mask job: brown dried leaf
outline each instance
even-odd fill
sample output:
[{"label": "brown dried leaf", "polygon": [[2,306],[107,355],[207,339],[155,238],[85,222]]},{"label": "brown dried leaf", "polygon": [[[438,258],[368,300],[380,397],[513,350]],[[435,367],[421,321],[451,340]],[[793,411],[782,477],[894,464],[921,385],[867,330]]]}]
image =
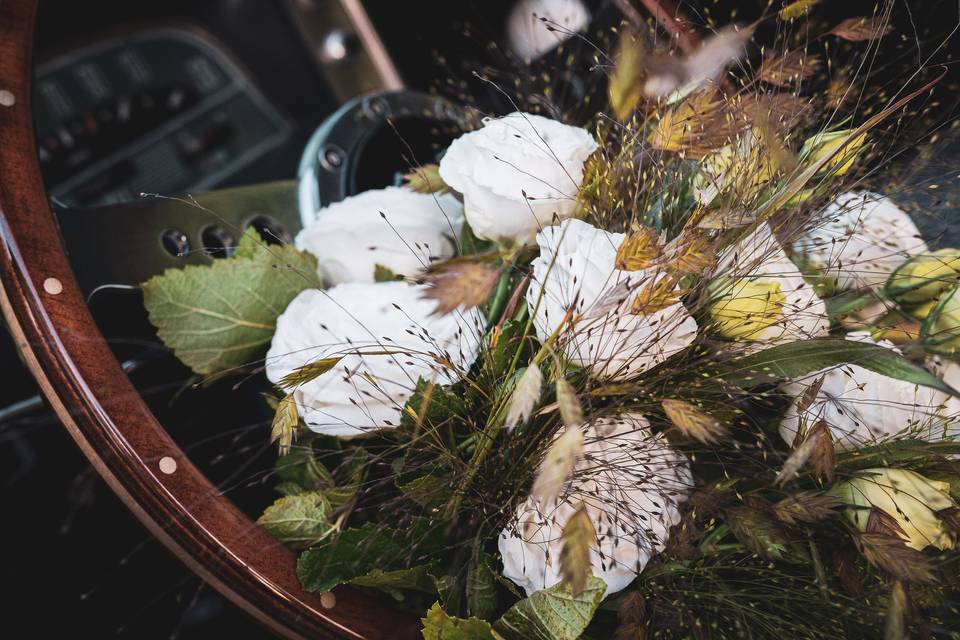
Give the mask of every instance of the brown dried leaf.
[{"label": "brown dried leaf", "polygon": [[439,166],[436,164],[428,164],[415,168],[403,176],[404,186],[413,191],[420,193],[444,193],[450,190],[439,175]]},{"label": "brown dried leaf", "polygon": [[821,389],[826,375],[821,375],[810,384],[805,391],[796,405],[796,411],[798,415],[803,415],[816,399]]},{"label": "brown dried leaf", "polygon": [[928,584],[936,582],[935,572],[933,563],[927,555],[908,546],[899,538],[877,533],[859,533],[855,535],[855,540],[861,552],[869,563],[897,579],[912,583],[921,583]]},{"label": "brown dried leaf", "polygon": [[815,475],[825,475],[832,482],[835,464],[835,459],[832,435],[828,427],[824,421],[819,421],[810,429],[788,457],[774,482],[775,486],[782,486],[788,481],[795,477],[801,468],[808,462],[813,466]]},{"label": "brown dried leaf", "polygon": [[893,28],[885,18],[877,16],[875,17],[858,17],[850,18],[841,22],[828,32],[848,41],[868,41],[884,37],[892,32]]},{"label": "brown dried leaf", "polygon": [[727,429],[717,420],[691,403],[676,399],[665,399],[661,403],[666,414],[670,421],[686,436],[707,444],[714,444],[727,435]]},{"label": "brown dried leaf", "polygon": [[618,248],[615,260],[615,268],[624,271],[636,271],[648,267],[660,255],[659,237],[655,230],[649,227],[643,227],[626,236]]},{"label": "brown dried leaf", "polygon": [[947,509],[941,510],[936,512],[936,515],[956,533],[960,534],[960,508],[952,507]]},{"label": "brown dried leaf", "polygon": [[842,504],[837,498],[814,491],[802,491],[785,498],[774,504],[772,508],[775,516],[781,521],[787,524],[792,525],[817,522],[835,514],[835,509]]},{"label": "brown dried leaf", "polygon": [[659,97],[666,96],[678,90],[701,86],[706,83],[717,80],[729,66],[741,58],[745,51],[746,44],[752,36],[754,28],[732,25],[721,28],[703,40],[698,48],[683,59],[675,62],[667,60],[657,68],[649,68],[643,90],[648,97]]},{"label": "brown dried leaf", "polygon": [[703,234],[693,229],[686,229],[682,234],[669,243],[665,255],[666,264],[676,271],[689,274],[700,274],[716,265],[717,256],[713,246],[708,238]]},{"label": "brown dried leaf", "polygon": [[809,459],[813,467],[815,475],[825,477],[828,482],[833,482],[835,474],[836,460],[832,433],[825,421],[818,421],[810,431],[810,435],[814,435],[817,438],[813,453]]},{"label": "brown dried leaf", "polygon": [[731,531],[746,548],[753,553],[767,560],[777,560],[781,558],[786,547],[786,540],[776,523],[762,511],[748,506],[739,506],[726,509],[724,519]]},{"label": "brown dried leaf", "polygon": [[432,314],[439,315],[449,313],[461,307],[467,309],[481,305],[488,300],[499,279],[501,270],[478,261],[459,260],[433,267],[422,280],[430,287],[424,293],[425,298],[436,300],[438,305]]},{"label": "brown dried leaf", "polygon": [[799,124],[811,111],[811,102],[799,96],[789,93],[774,93],[770,94],[752,94],[744,97],[739,107],[744,122],[752,123],[760,121],[768,123],[775,130],[783,134]]},{"label": "brown dried leaf", "polygon": [[870,509],[865,529],[866,533],[878,534],[903,539],[907,537],[906,533],[899,524],[894,517],[878,509]]},{"label": "brown dried leaf", "polygon": [[614,640],[645,640],[647,636],[647,622],[646,601],[639,591],[633,591],[628,593],[622,598],[617,610],[618,626],[614,635]]},{"label": "brown dried leaf", "polygon": [[807,79],[816,72],[822,62],[818,55],[809,55],[805,52],[798,49],[786,53],[782,55],[776,55],[765,58],[761,64],[758,75],[761,80],[780,87],[787,86],[799,80]]},{"label": "brown dried leaf", "polygon": [[819,3],[820,0],[796,0],[780,9],[778,15],[781,20],[788,21],[796,19],[805,15],[809,12],[812,7]]},{"label": "brown dried leaf", "polygon": [[642,98],[642,78],[644,74],[643,64],[645,53],[642,43],[629,32],[624,32],[621,36],[615,60],[615,66],[610,76],[608,85],[609,99],[612,111],[615,117],[622,121],[630,117],[639,104]]},{"label": "brown dried leaf", "polygon": [[560,567],[560,573],[564,582],[570,586],[572,592],[575,597],[582,593],[588,578],[592,573],[590,557],[591,548],[596,542],[596,531],[585,508],[582,504],[562,529],[562,547],[559,559]]},{"label": "brown dried leaf", "polygon": [[657,122],[657,126],[648,137],[648,142],[653,148],[666,151],[683,152],[687,157],[698,159],[717,149],[729,144],[748,124],[729,108],[729,103],[716,100],[712,92],[701,92],[689,97],[674,108],[663,113]]}]

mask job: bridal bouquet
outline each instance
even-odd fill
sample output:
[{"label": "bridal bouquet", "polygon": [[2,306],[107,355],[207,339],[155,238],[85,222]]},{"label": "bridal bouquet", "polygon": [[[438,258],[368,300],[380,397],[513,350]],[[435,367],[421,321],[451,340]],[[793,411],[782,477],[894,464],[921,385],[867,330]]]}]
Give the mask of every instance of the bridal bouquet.
[{"label": "bridal bouquet", "polygon": [[[220,375],[259,364],[276,390],[271,438],[279,444],[277,499],[258,520],[279,540],[300,550],[297,572],[305,589],[326,592],[342,584],[375,591],[422,616],[424,638],[464,640],[689,637],[890,638],[957,630],[960,451],[960,367],[951,360],[960,345],[960,250],[929,248],[911,219],[884,195],[855,186],[873,157],[872,131],[928,86],[861,117],[837,118],[833,97],[801,97],[796,88],[819,63],[799,50],[768,58],[733,91],[726,69],[746,48],[751,30],[727,28],[669,66],[646,65],[644,42],[626,32],[608,66],[610,108],[582,127],[523,111],[486,119],[450,144],[439,164],[412,168],[403,186],[367,191],[321,209],[292,246],[273,246],[248,230],[231,258],[167,273],[144,284],[145,303],[161,339],[200,376]],[[888,33],[877,19],[864,17],[830,32],[841,41],[871,41]]]}]

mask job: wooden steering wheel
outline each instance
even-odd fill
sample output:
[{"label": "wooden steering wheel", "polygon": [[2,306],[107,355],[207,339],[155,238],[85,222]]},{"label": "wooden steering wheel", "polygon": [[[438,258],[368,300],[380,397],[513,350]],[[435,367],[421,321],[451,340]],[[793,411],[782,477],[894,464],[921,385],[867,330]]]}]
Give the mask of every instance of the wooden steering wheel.
[{"label": "wooden steering wheel", "polygon": [[[50,209],[38,163],[31,114],[32,45],[36,0],[5,0],[0,3],[0,267],[0,298],[4,319],[48,402],[95,469],[151,533],[200,577],[279,635],[289,638],[419,638],[419,623],[416,617],[393,610],[374,597],[348,587],[321,595],[303,591],[295,574],[295,555],[254,524],[191,463],[152,413],[125,374],[96,325],[67,258],[58,223]],[[642,0],[668,29],[677,26],[667,5]]]}]

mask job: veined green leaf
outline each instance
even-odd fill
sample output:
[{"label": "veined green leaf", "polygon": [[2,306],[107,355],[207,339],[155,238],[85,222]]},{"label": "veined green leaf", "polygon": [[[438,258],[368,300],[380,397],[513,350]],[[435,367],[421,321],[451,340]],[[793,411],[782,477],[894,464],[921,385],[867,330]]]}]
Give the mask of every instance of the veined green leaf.
[{"label": "veined green leaf", "polygon": [[199,375],[211,375],[254,361],[262,355],[273,337],[276,320],[295,296],[304,289],[321,287],[315,258],[290,246],[266,246],[252,228],[242,237],[234,257],[216,260],[212,265],[194,265],[179,269],[169,269],[141,285],[150,321],[158,330],[158,335],[180,360]]},{"label": "veined green leaf", "polygon": [[285,543],[300,547],[316,543],[328,537],[337,528],[327,520],[332,508],[321,492],[307,492],[280,498],[267,508],[257,522],[276,538]]},{"label": "veined green leaf", "polygon": [[403,600],[403,591],[415,591],[427,593],[437,593],[436,580],[430,575],[428,566],[422,565],[406,569],[402,569],[390,571],[384,571],[380,569],[374,569],[368,573],[349,580],[347,584],[360,587],[376,589],[387,593],[397,600]]},{"label": "veined green leaf", "polygon": [[467,571],[465,588],[467,603],[467,608],[469,615],[484,619],[492,617],[496,611],[498,604],[495,575],[486,561],[486,557],[481,553],[471,561]]},{"label": "veined green leaf", "polygon": [[443,538],[439,533],[440,524],[432,524],[426,520],[418,519],[400,529],[396,529],[372,522],[367,523],[360,527],[343,530],[340,534],[306,550],[300,555],[297,565],[297,575],[304,588],[309,591],[328,591],[339,585],[377,570],[385,572],[408,568],[412,565],[429,563],[442,548]]},{"label": "veined green leaf", "polygon": [[795,379],[813,372],[843,364],[854,364],[889,377],[933,388],[948,394],[958,395],[957,391],[923,368],[911,362],[891,349],[877,345],[835,338],[820,338],[778,345],[747,356],[735,359],[726,364],[715,374],[728,382],[748,388],[780,379]]},{"label": "veined green leaf", "polygon": [[562,583],[549,588],[538,591],[531,596],[519,602],[504,614],[493,626],[494,631],[505,640],[575,640],[580,637],[592,619],[606,589],[606,585],[602,579],[590,575],[587,580],[584,590],[577,596],[573,595],[570,587]]},{"label": "veined green leaf", "polygon": [[421,619],[423,626],[422,632],[424,640],[497,640],[498,636],[494,635],[490,624],[483,620],[475,618],[464,619],[450,616],[444,612],[439,603],[435,603],[428,611],[426,617]]}]

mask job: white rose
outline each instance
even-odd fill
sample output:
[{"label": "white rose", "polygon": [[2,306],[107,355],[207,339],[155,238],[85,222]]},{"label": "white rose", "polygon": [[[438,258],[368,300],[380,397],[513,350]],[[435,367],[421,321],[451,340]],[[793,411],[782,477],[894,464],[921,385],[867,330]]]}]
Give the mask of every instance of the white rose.
[{"label": "white rose", "polygon": [[514,5],[507,21],[507,39],[510,47],[517,56],[526,59],[535,59],[550,51],[588,25],[590,14],[582,0],[521,0]]},{"label": "white rose", "polygon": [[[826,335],[830,327],[825,304],[787,256],[767,223],[763,223],[745,239],[725,251],[718,262],[717,274],[722,278],[716,292],[718,298],[726,295],[735,297],[740,291],[746,290],[745,283],[774,283],[782,299],[777,306],[780,311],[779,316],[762,329],[751,333],[748,340],[767,345],[801,340]],[[723,286],[724,281],[732,284]]]},{"label": "white rose", "polygon": [[[934,440],[950,437],[945,422],[950,412],[956,409],[948,395],[927,387],[885,376],[854,364],[846,364],[822,370],[806,377],[804,383],[792,382],[784,385],[784,392],[796,398],[787,411],[780,426],[780,434],[788,444],[794,442],[801,419],[808,429],[820,420],[824,420],[831,431],[837,448],[843,450],[860,448],[897,436],[911,436]],[[824,379],[818,394],[802,415],[798,411],[798,405],[807,387],[822,375]],[[866,331],[849,333],[847,340],[876,344],[899,352],[893,344],[884,340],[874,341]]]},{"label": "white rose", "polygon": [[641,271],[625,272],[614,268],[616,252],[625,235],[606,232],[576,218],[545,229],[536,236],[541,254],[532,262],[533,278],[527,293],[527,300],[539,340],[546,341],[562,322],[569,308],[575,303],[580,319],[570,328],[565,328],[557,343],[576,365],[590,368],[593,376],[620,379],[634,376],[658,364],[691,344],[697,333],[697,324],[680,302],[645,316],[630,313],[631,305],[644,286],[655,276]]},{"label": "white rose", "polygon": [[623,590],[642,571],[652,555],[664,549],[671,527],[680,521],[679,503],[685,501],[693,483],[688,461],[661,437],[651,434],[648,422],[641,415],[622,415],[612,419],[599,419],[585,428],[584,453],[555,504],[541,505],[531,496],[521,505],[497,539],[504,566],[504,575],[530,594],[560,582],[559,562],[563,528],[581,505],[585,507],[598,536],[590,552],[593,575],[605,581],[608,595]]},{"label": "white rose", "polygon": [[795,250],[842,288],[881,288],[893,271],[910,258],[930,251],[911,218],[886,197],[872,192],[846,192],[833,201],[819,217],[823,222],[795,243]]},{"label": "white rose", "polygon": [[[377,429],[397,427],[402,409],[421,377],[445,385],[460,380],[476,358],[484,321],[476,310],[431,316],[436,306],[435,301],[422,298],[426,287],[402,282],[387,282],[373,284],[342,284],[327,291],[305,290],[297,296],[278,319],[276,332],[265,361],[267,377],[274,383],[298,368],[322,358],[343,357],[334,368],[293,390],[299,415],[313,431],[336,436],[357,436]],[[451,364],[453,368],[437,363],[440,358]]]},{"label": "white rose", "polygon": [[318,258],[318,273],[326,284],[333,285],[350,282],[373,283],[375,266],[379,264],[399,275],[413,276],[433,263],[453,256],[456,251],[455,238],[459,236],[463,220],[462,205],[450,194],[422,194],[397,186],[363,192],[323,208],[317,212],[314,220],[298,233],[295,242],[298,249],[310,252]]},{"label": "white rose", "polygon": [[483,128],[463,135],[452,142],[440,164],[439,173],[445,183],[463,195],[466,219],[477,236],[508,243],[525,243],[530,241],[539,229],[572,215],[577,207],[576,199],[583,175],[584,162],[598,146],[589,132],[540,116],[516,112],[501,118],[485,120]]}]

